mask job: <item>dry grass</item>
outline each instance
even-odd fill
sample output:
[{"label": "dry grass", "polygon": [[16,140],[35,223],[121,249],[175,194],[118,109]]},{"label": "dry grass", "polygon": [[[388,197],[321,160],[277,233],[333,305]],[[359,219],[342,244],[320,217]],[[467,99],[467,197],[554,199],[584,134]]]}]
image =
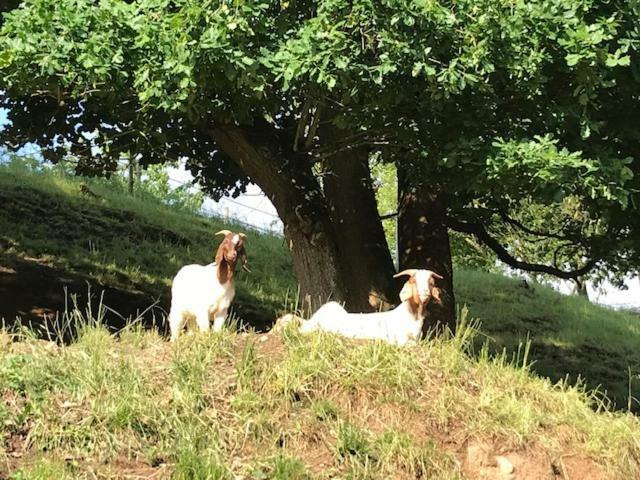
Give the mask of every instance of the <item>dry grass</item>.
[{"label": "dry grass", "polygon": [[[473,327],[463,325],[456,337],[426,340],[416,347],[403,349],[376,342],[352,342],[329,335],[302,336],[289,328],[278,334],[236,333],[232,330],[183,337],[175,344],[169,344],[155,333],[131,327],[115,338],[97,322],[87,322],[74,343],[65,347],[32,338],[24,331],[10,341],[6,335],[0,359],[0,385],[3,401],[0,411],[0,475],[18,479],[58,478],[297,479],[478,478],[492,472],[491,457],[501,453],[513,460],[520,478],[538,478],[539,473],[581,474],[583,478],[637,478],[640,474],[640,422],[633,415],[591,410],[596,397],[580,389],[531,376],[524,357],[516,364],[482,354],[474,361],[465,352],[473,342]],[[487,450],[488,465],[481,465],[468,453],[479,444]]]}]

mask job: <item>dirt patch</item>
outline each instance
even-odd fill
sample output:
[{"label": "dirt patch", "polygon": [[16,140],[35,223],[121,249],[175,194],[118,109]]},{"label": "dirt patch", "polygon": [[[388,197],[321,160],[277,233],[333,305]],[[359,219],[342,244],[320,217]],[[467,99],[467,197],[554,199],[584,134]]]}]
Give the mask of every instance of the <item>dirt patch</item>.
[{"label": "dirt patch", "polygon": [[93,469],[98,475],[98,478],[115,478],[125,480],[158,480],[170,478],[171,470],[169,466],[165,464],[161,464],[156,466],[152,466],[142,460],[129,459],[123,456],[121,456],[111,463],[107,469],[104,465],[95,465]]},{"label": "dirt patch", "polygon": [[502,451],[499,445],[484,441],[469,441],[464,449],[459,450],[457,455],[462,466],[462,470],[466,478],[481,480],[560,480],[578,479],[603,480],[607,478],[601,468],[591,459],[584,455],[577,455],[565,454],[552,458],[541,448],[534,446],[513,451]]}]

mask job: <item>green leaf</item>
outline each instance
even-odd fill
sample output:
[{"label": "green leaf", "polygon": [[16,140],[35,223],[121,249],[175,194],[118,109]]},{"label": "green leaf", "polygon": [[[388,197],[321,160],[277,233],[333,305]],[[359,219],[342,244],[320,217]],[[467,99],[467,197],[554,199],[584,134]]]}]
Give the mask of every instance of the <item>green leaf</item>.
[{"label": "green leaf", "polygon": [[583,56],[579,54],[568,54],[565,58],[568,66],[574,66],[582,60]]}]

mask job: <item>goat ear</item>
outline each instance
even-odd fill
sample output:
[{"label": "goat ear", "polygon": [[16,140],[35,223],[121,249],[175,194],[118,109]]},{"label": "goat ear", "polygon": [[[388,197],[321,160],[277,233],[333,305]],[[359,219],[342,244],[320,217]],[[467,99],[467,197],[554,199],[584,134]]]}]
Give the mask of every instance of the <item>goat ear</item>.
[{"label": "goat ear", "polygon": [[432,271],[432,276],[440,280],[444,279],[442,278],[444,277],[440,275],[435,272]]},{"label": "goat ear", "polygon": [[243,253],[242,257],[242,269],[248,273],[251,273],[250,269],[248,267],[248,262],[246,253]]},{"label": "goat ear", "polygon": [[239,236],[243,241],[246,240],[247,237],[246,234],[239,232],[238,234]]},{"label": "goat ear", "polygon": [[440,289],[436,287],[433,287],[431,290],[431,294],[434,301],[439,304],[441,305],[442,303],[440,295]]},{"label": "goat ear", "polygon": [[401,303],[412,297],[414,288],[409,282],[406,282],[403,287],[399,295]]},{"label": "goat ear", "polygon": [[222,231],[218,231],[215,235],[222,235],[226,236],[232,233],[230,230],[220,230]]}]

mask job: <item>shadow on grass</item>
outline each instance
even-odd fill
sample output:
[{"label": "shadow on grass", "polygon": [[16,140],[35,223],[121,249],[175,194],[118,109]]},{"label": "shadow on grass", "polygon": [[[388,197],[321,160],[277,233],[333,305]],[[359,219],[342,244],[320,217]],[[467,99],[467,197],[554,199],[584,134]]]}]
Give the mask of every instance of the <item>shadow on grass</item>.
[{"label": "shadow on grass", "polygon": [[[56,340],[66,342],[73,337],[74,332],[62,324],[65,311],[75,309],[94,318],[100,316],[103,323],[112,331],[117,332],[135,320],[145,328],[158,330],[161,335],[168,336],[168,326],[165,319],[170,305],[169,292],[161,297],[144,291],[130,290],[100,284],[86,276],[67,272],[36,262],[6,256],[0,258],[0,318],[9,329],[17,324],[30,326],[32,330],[44,338],[54,335]],[[257,306],[258,302],[244,291],[241,296],[246,303],[236,302],[234,313],[238,320],[238,328],[253,328],[259,331],[267,331],[275,320],[275,309]]]},{"label": "shadow on grass", "polygon": [[517,351],[516,345],[525,341],[529,331],[532,336],[529,357],[532,372],[556,382],[567,379],[571,385],[581,381],[590,389],[605,393],[607,398],[612,401],[614,409],[623,410],[629,409],[636,414],[640,414],[640,378],[638,374],[640,370],[637,360],[637,352],[632,352],[622,346],[596,344],[586,341],[578,345],[566,343],[557,344],[545,337],[545,333],[549,334],[553,332],[553,321],[547,318],[533,316],[517,324],[505,324],[502,333],[492,332],[489,338],[484,337],[476,339],[476,351],[480,351],[481,343],[488,342],[490,354],[499,354],[506,350],[507,354]]},{"label": "shadow on grass", "polygon": [[476,339],[476,352],[482,343],[488,342],[490,352],[499,353],[506,351],[508,355],[517,351],[520,344],[531,341],[529,360],[533,362],[532,369],[535,373],[555,381],[568,379],[572,384],[581,379],[588,388],[606,392],[608,398],[614,402],[617,409],[625,410],[630,406],[633,413],[640,413],[640,348],[640,317],[630,312],[616,310],[592,303],[581,297],[573,295],[563,295],[544,285],[535,282],[472,270],[458,269],[456,283],[456,298],[459,304],[467,306],[472,316],[480,320],[482,336]]}]

